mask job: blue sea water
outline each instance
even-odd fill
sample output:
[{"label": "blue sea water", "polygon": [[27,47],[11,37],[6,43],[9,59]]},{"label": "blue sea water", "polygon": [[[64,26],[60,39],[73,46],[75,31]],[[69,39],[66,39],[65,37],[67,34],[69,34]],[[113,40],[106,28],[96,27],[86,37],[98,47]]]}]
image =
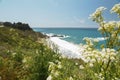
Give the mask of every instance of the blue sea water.
[{"label": "blue sea water", "polygon": [[84,44],[83,38],[85,37],[94,38],[100,38],[98,39],[102,38],[101,34],[98,32],[97,28],[33,28],[34,31],[39,32],[45,33],[48,34],[52,34],[50,33],[58,35],[65,35],[70,37],[60,38],[62,39],[72,43],[77,44],[83,43]]}]

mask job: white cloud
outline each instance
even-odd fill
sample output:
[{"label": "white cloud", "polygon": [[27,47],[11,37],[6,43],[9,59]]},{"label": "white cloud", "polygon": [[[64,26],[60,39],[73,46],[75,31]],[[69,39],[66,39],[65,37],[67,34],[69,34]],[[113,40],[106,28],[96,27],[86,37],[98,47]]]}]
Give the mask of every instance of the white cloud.
[{"label": "white cloud", "polygon": [[86,23],[85,22],[85,20],[80,20],[79,22],[82,24]]},{"label": "white cloud", "polygon": [[85,19],[81,19],[78,17],[74,16],[74,18],[73,16],[74,22],[78,23],[83,24],[85,23]]}]

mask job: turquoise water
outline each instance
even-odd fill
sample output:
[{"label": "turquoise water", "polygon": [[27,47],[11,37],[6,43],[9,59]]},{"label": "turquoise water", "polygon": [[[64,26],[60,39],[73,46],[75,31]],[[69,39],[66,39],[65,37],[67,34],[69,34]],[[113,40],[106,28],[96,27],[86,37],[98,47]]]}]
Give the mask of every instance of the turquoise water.
[{"label": "turquoise water", "polygon": [[37,32],[40,32],[49,34],[53,33],[51,34],[64,35],[68,36],[70,37],[63,38],[61,39],[68,41],[69,42],[73,42],[71,43],[77,44],[84,43],[83,39],[84,37],[97,38],[102,38],[101,34],[98,32],[96,28],[34,28],[33,30]]}]

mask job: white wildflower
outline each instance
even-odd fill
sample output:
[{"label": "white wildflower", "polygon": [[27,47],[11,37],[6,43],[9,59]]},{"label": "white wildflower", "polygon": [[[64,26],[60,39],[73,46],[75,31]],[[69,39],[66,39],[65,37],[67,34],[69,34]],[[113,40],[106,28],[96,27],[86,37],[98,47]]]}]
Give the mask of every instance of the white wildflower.
[{"label": "white wildflower", "polygon": [[46,80],[52,80],[52,76],[50,75],[49,75]]},{"label": "white wildflower", "polygon": [[120,21],[117,22],[117,26],[119,29],[120,25]]},{"label": "white wildflower", "polygon": [[120,80],[119,78],[115,77],[115,80]]},{"label": "white wildflower", "polygon": [[98,58],[99,57],[98,54],[93,55],[96,57],[94,58]]},{"label": "white wildflower", "polygon": [[97,8],[98,11],[102,11],[108,9],[106,8],[102,6],[102,7]]},{"label": "white wildflower", "polygon": [[54,73],[54,77],[58,77],[59,76],[59,72],[57,71],[55,72]]},{"label": "white wildflower", "polygon": [[83,48],[85,49],[89,47],[89,45],[84,45]]},{"label": "white wildflower", "polygon": [[101,60],[100,56],[98,59],[97,57],[97,61],[100,62]]},{"label": "white wildflower", "polygon": [[92,59],[88,56],[86,59],[88,62]]},{"label": "white wildflower", "polygon": [[120,2],[119,4],[115,4],[111,10],[111,14],[112,13],[114,12],[119,14],[120,8]]},{"label": "white wildflower", "polygon": [[96,73],[93,74],[96,76],[98,76],[98,74]]},{"label": "white wildflower", "polygon": [[49,62],[50,66],[49,64],[49,70],[55,69],[54,68],[55,64],[53,62]]},{"label": "white wildflower", "polygon": [[108,59],[105,58],[101,60],[104,62],[105,63],[109,62],[108,61]]},{"label": "white wildflower", "polygon": [[94,63],[97,61],[93,58],[92,60],[91,58],[91,62]]},{"label": "white wildflower", "polygon": [[80,69],[84,69],[84,66],[82,65],[79,66]]},{"label": "white wildflower", "polygon": [[111,56],[113,57],[110,57],[110,61],[111,59],[112,61],[115,60],[115,57]]},{"label": "white wildflower", "polygon": [[89,67],[93,67],[94,66],[92,62],[91,64],[90,62]]},{"label": "white wildflower", "polygon": [[102,75],[102,73],[99,73],[99,77],[103,76]]},{"label": "white wildflower", "polygon": [[107,8],[104,7],[99,7],[99,9],[98,7],[94,13],[90,15],[90,18],[94,21],[98,22],[102,22],[103,20],[102,15],[101,17],[102,12]]},{"label": "white wildflower", "polygon": [[116,36],[116,34],[114,33],[110,36],[113,38],[117,37]]},{"label": "white wildflower", "polygon": [[95,42],[99,42],[99,40],[97,39],[92,40]]},{"label": "white wildflower", "polygon": [[38,52],[40,51],[36,50],[36,54],[40,53]]},{"label": "white wildflower", "polygon": [[17,53],[12,53],[13,56],[17,55],[15,54]]},{"label": "white wildflower", "polygon": [[58,68],[61,69],[62,67],[61,63],[60,65],[59,63]]},{"label": "white wildflower", "polygon": [[11,32],[14,31],[15,31],[12,27],[10,30]]},{"label": "white wildflower", "polygon": [[75,80],[70,76],[69,80]]},{"label": "white wildflower", "polygon": [[88,41],[89,41],[89,38],[88,37],[84,37],[83,40]]},{"label": "white wildflower", "polygon": [[28,62],[27,61],[27,59],[25,58],[21,61],[24,63]]},{"label": "white wildflower", "polygon": [[78,65],[78,63],[75,63],[75,65]]},{"label": "white wildflower", "polygon": [[[89,47],[88,50],[91,51],[93,49]],[[92,45],[92,44],[91,43],[91,45]]]}]

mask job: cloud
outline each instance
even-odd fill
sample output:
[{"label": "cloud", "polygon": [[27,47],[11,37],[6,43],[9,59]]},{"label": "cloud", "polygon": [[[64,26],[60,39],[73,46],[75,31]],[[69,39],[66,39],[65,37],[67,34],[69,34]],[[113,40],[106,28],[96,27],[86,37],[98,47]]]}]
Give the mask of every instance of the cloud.
[{"label": "cloud", "polygon": [[79,22],[82,24],[86,23],[85,22],[85,20],[80,20]]},{"label": "cloud", "polygon": [[77,23],[84,24],[85,23],[85,19],[81,19],[78,17],[75,16],[73,17],[75,22]]}]

